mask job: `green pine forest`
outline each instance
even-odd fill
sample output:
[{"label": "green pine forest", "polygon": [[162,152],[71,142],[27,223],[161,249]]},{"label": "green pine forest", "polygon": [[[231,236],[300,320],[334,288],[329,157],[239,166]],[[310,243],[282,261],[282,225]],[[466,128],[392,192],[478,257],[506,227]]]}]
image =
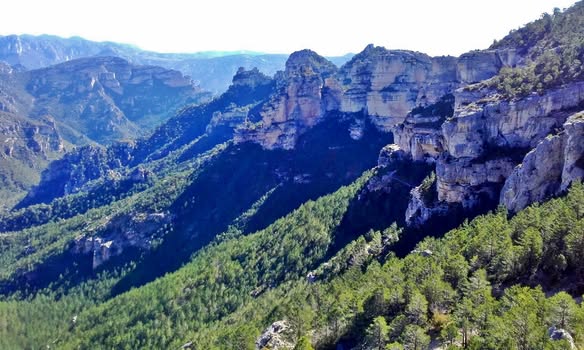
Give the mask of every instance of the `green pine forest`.
[{"label": "green pine forest", "polygon": [[[378,131],[364,113],[327,112],[320,123],[301,133],[293,150],[266,150],[254,143],[236,143],[233,139],[234,126],[208,127],[214,116],[236,111],[249,113],[247,122],[259,123],[258,112],[279,86],[265,76],[260,85],[233,84],[225,94],[201,105],[186,107],[147,137],[107,148],[87,146],[52,164],[55,168],[69,166],[66,179],[52,177],[11,211],[0,212],[0,349],[113,349],[270,350],[259,341],[267,329],[278,326],[282,348],[338,350],[506,349],[523,350],[584,349],[584,183],[575,180],[567,191],[512,214],[496,204],[459,217],[454,209],[450,218],[414,229],[406,226],[404,216],[412,188],[416,183],[425,205],[438,201],[436,164],[399,161],[383,166],[378,164],[379,150],[394,141],[392,134]],[[498,75],[465,89],[491,89],[501,99],[515,100],[584,79],[584,1],[569,9],[547,14],[493,43],[491,49],[513,48],[526,59],[523,65],[503,68]],[[93,245],[129,231],[136,234],[135,240],[145,245],[125,246],[123,253],[99,260]],[[448,94],[436,104],[414,109],[421,118],[439,116],[439,124],[454,114],[454,95]],[[84,183],[68,194],[64,182],[82,178]],[[362,138],[352,138],[347,131],[356,124],[362,126]],[[550,330],[570,334],[570,339],[551,340]],[[385,192],[370,190],[382,182]]]},{"label": "green pine forest", "polygon": [[[425,349],[432,338],[452,348],[489,349],[569,349],[568,343],[550,341],[546,331],[553,325],[571,331],[578,346],[584,345],[584,310],[569,293],[582,289],[582,261],[584,253],[584,185],[575,183],[566,196],[527,208],[510,219],[503,209],[476,218],[438,239],[426,238],[407,256],[400,258],[386,248],[399,239],[400,231],[394,224],[381,231],[370,231],[344,247],[333,256],[327,254],[335,239],[335,231],[350,202],[372,172],[367,172],[357,181],[315,201],[310,201],[263,230],[242,237],[235,228],[195,255],[190,263],[154,282],[109,299],[108,294],[115,281],[125,274],[122,269],[76,286],[64,293],[48,288],[19,301],[17,295],[0,302],[0,348],[39,348],[44,345],[65,349],[88,348],[119,349],[154,348],[177,348],[192,341],[196,349],[254,349],[256,339],[266,325],[279,320],[287,320],[289,327],[286,334],[293,345],[326,349],[345,338],[369,349]],[[316,280],[308,280],[306,276],[312,270]]]}]

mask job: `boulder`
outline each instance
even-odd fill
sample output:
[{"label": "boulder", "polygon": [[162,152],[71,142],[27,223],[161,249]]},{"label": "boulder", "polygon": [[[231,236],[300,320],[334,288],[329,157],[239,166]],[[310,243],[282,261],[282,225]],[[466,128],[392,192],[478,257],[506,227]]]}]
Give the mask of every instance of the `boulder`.
[{"label": "boulder", "polygon": [[570,333],[566,330],[565,329],[557,328],[553,326],[548,329],[548,335],[550,340],[555,341],[566,340],[569,345],[571,349],[576,349],[576,346],[574,342],[573,338]]}]

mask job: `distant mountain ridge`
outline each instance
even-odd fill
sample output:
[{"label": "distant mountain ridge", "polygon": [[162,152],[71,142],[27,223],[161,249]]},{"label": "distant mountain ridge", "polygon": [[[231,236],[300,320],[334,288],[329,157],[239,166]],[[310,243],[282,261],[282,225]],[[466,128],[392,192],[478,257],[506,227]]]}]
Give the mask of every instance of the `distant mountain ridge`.
[{"label": "distant mountain ridge", "polygon": [[[21,66],[27,69],[37,69],[79,58],[95,56],[115,56],[123,58],[134,64],[160,66],[165,68],[178,70],[191,77],[204,88],[215,93],[220,93],[227,89],[233,76],[240,67],[248,69],[257,68],[265,74],[272,75],[283,69],[288,55],[284,54],[269,54],[244,50],[236,51],[209,51],[194,53],[160,53],[143,50],[133,45],[110,42],[96,42],[77,37],[66,38],[50,35],[8,35],[0,37],[0,60],[14,66]],[[351,58],[352,53],[342,56],[329,58],[339,66]]]},{"label": "distant mountain ridge", "polygon": [[49,161],[60,158],[68,147],[89,144],[106,144],[124,139],[130,139],[146,134],[185,105],[198,103],[209,98],[210,94],[193,84],[192,80],[178,71],[154,66],[139,66],[117,57],[92,57],[72,60],[57,65],[30,71],[17,70],[5,64],[0,64],[0,140],[2,147],[0,151],[0,196],[4,205],[10,205],[10,192],[18,193],[37,181],[39,173]]}]

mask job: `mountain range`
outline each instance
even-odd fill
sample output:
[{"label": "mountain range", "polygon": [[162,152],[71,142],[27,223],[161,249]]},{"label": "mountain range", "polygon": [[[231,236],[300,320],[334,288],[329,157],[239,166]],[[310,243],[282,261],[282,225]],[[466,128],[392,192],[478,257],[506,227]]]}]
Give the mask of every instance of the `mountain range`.
[{"label": "mountain range", "polygon": [[[286,59],[283,70],[268,74],[257,68],[237,68],[226,91],[212,99],[179,71],[137,64],[122,53],[137,49],[117,44],[99,44],[117,49],[108,56],[71,59],[75,51],[55,50],[67,63],[26,71],[26,61],[45,62],[49,45],[26,45],[26,55],[1,67],[0,112],[7,175],[17,171],[30,152],[46,161],[41,177],[0,214],[0,348],[129,349],[576,349],[584,346],[584,268],[584,80],[584,1],[568,9],[544,15],[486,48],[454,57],[431,57],[422,53],[369,45],[340,66],[308,49],[294,52]],[[141,132],[144,126],[157,124],[150,132]],[[95,113],[95,106],[103,106],[107,113]],[[0,188],[15,195],[9,185]]]},{"label": "mountain range", "polygon": [[[31,70],[50,66],[79,58],[98,56],[112,56],[122,58],[136,65],[145,65],[158,66],[173,70],[177,70],[191,77],[197,84],[214,94],[224,92],[228,87],[232,77],[239,67],[256,68],[268,75],[272,75],[283,68],[288,55],[284,54],[268,54],[259,52],[245,51],[224,52],[214,51],[191,53],[160,53],[142,50],[132,45],[109,42],[95,42],[78,37],[64,38],[48,35],[33,36],[29,35],[9,35],[0,37],[0,60],[11,65]],[[352,54],[328,58],[339,65],[349,60]]]}]

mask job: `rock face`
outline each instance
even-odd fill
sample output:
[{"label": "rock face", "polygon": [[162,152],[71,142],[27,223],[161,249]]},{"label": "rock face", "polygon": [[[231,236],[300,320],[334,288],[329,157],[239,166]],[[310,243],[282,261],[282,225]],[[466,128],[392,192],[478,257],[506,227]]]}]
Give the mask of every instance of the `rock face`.
[{"label": "rock face", "polygon": [[501,68],[505,66],[512,67],[516,65],[521,58],[516,54],[515,50],[482,50],[478,51],[473,51],[462,55],[458,58],[457,67],[457,80],[463,83],[468,84],[476,83],[490,78],[498,73]]},{"label": "rock face", "polygon": [[527,150],[536,146],[538,142],[556,129],[561,127],[569,115],[565,111],[578,106],[584,99],[584,83],[578,83],[540,95],[533,95],[517,101],[500,101],[472,103],[458,108],[455,112],[454,117],[444,122],[441,127],[444,143],[445,154],[437,159],[438,196],[440,201],[462,203],[465,208],[475,207],[480,201],[479,196],[485,195],[489,198],[498,198],[500,188]]},{"label": "rock face", "polygon": [[442,97],[439,101],[426,107],[419,107],[412,110],[407,116],[403,123],[396,126],[393,130],[396,144],[407,153],[410,154],[414,161],[421,161],[434,162],[444,150],[444,139],[440,127],[446,119],[452,117],[454,110],[454,95],[448,94]]},{"label": "rock face", "polygon": [[[257,111],[251,111],[257,104],[255,100],[250,103],[242,102],[239,106],[233,103],[227,106],[222,110],[214,111],[212,118],[206,129],[206,133],[209,134],[218,129],[222,128],[231,135],[235,132],[233,131],[244,125],[248,124],[252,121],[256,121],[257,117],[253,114]],[[231,92],[235,95],[248,94],[254,94],[263,95],[271,90],[274,85],[274,80],[260,72],[257,68],[250,70],[245,70],[242,66],[233,78],[232,84],[227,93]]]},{"label": "rock face", "polygon": [[89,236],[81,237],[76,240],[71,248],[72,253],[77,254],[91,255],[93,269],[95,269],[113,257],[121,254],[129,248],[146,249],[150,248],[152,240],[156,238],[156,233],[163,234],[159,232],[166,224],[170,224],[172,219],[169,214],[161,213],[138,213],[130,216],[124,215],[113,219],[103,226],[103,232],[107,233],[103,236]]},{"label": "rock face", "polygon": [[392,163],[392,162],[401,161],[405,160],[408,156],[406,152],[400,148],[398,144],[390,144],[382,148],[379,155],[378,160],[378,167],[386,167]]},{"label": "rock face", "polygon": [[443,57],[433,58],[421,53],[406,51],[392,51],[370,45],[340,69],[337,79],[342,87],[343,92],[341,97],[340,110],[344,112],[357,112],[363,110],[367,111],[375,125],[384,130],[389,131],[391,127],[403,121],[406,116],[414,107],[435,102],[441,97],[458,87],[456,57]]},{"label": "rock face", "polygon": [[239,130],[239,134],[236,139],[239,142],[250,140],[259,143],[265,148],[270,149],[277,148],[290,149],[294,147],[298,135],[321,121],[325,111],[330,103],[334,103],[334,97],[328,91],[331,87],[333,74],[337,71],[335,65],[310,50],[303,50],[292,54],[286,64],[286,70],[276,76],[277,90],[263,106],[260,113],[261,122],[247,126]]},{"label": "rock face", "polygon": [[[419,227],[434,217],[443,216],[447,215],[451,208],[447,203],[439,202],[435,199],[427,199],[428,195],[426,193],[427,189],[424,189],[422,185],[419,185],[411,190],[409,203],[405,213],[405,221],[408,226]],[[431,189],[430,190],[435,191],[435,189]]]},{"label": "rock face", "polygon": [[570,117],[564,125],[564,130],[556,135],[550,135],[543,140],[531,151],[526,155],[521,164],[516,167],[506,181],[500,196],[500,202],[506,206],[511,212],[516,212],[535,202],[541,201],[564,190],[576,179],[584,178],[584,113],[579,113]]},{"label": "rock face", "polygon": [[260,335],[256,341],[256,350],[269,349],[277,350],[280,349],[292,349],[294,345],[286,339],[287,337],[287,332],[290,328],[287,322],[283,320],[284,321],[276,321],[271,325]]},{"label": "rock face", "polygon": [[246,86],[253,89],[254,88],[261,85],[266,85],[271,83],[272,79],[262,73],[256,68],[250,70],[246,70],[244,67],[240,67],[235,75],[233,76],[232,83],[233,86]]},{"label": "rock face", "polygon": [[[461,204],[464,210],[474,210],[484,205],[491,206],[500,202],[513,212],[519,210],[535,201],[542,200],[565,189],[576,178],[582,178],[582,155],[583,149],[581,116],[578,114],[568,119],[574,109],[578,109],[584,99],[584,83],[576,83],[549,91],[541,95],[534,94],[518,100],[505,100],[492,91],[459,89],[454,94],[454,113],[450,116],[443,113],[410,113],[403,123],[394,128],[395,138],[400,147],[415,160],[422,160],[436,163],[436,179],[437,201],[430,205],[421,201],[417,192],[413,191],[407,214],[407,222],[426,222],[434,210],[439,214],[448,206]],[[558,130],[564,130],[556,136],[545,138]],[[536,148],[526,156],[527,151]]]},{"label": "rock face", "polygon": [[[432,57],[416,52],[392,50],[369,45],[337,71],[334,65],[312,51],[304,50],[292,54],[286,65],[286,71],[275,76],[279,90],[265,103],[261,113],[261,122],[248,124],[236,137],[237,142],[254,141],[269,149],[278,148],[293,149],[298,135],[321,121],[327,112],[356,113],[364,112],[378,129],[388,132],[401,123],[410,115],[409,122],[421,124],[437,124],[447,115],[432,114],[425,109],[432,107],[439,108],[453,103],[452,93],[459,87],[496,75],[501,67],[514,64],[515,58],[507,51],[478,51],[459,57]],[[442,150],[441,140],[430,134],[423,136],[418,127],[418,140],[412,145],[405,145],[410,138],[406,127],[398,144],[405,150],[415,150],[414,159],[418,159],[424,153],[438,154]],[[359,124],[354,124],[350,131],[353,138],[358,139],[362,133]]]}]

